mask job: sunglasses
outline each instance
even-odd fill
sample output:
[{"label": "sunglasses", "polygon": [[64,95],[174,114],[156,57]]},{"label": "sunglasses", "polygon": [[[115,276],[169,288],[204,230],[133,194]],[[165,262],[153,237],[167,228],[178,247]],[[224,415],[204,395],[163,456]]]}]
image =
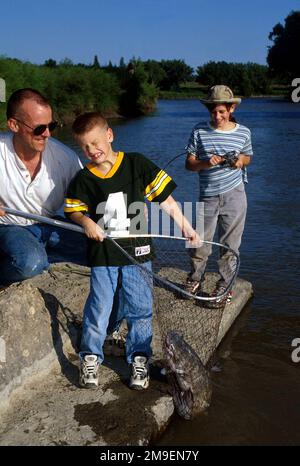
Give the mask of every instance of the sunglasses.
[{"label": "sunglasses", "polygon": [[58,122],[57,121],[53,121],[48,124],[43,124],[39,125],[34,128],[30,126],[24,122],[16,118],[14,119],[32,130],[34,135],[37,136],[42,135],[46,130],[48,128],[50,133],[51,132],[54,131],[58,124]]}]

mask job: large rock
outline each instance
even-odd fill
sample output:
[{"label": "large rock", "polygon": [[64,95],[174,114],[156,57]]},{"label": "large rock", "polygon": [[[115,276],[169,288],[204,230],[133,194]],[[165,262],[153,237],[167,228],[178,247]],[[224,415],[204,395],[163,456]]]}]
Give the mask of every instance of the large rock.
[{"label": "large rock", "polygon": [[[50,271],[19,284],[15,284],[0,292],[0,408],[9,408],[2,411],[2,419],[0,431],[0,445],[147,445],[165,428],[172,416],[174,408],[167,384],[161,378],[160,369],[163,356],[161,334],[171,327],[186,331],[186,339],[194,344],[193,328],[197,333],[197,347],[205,364],[253,292],[250,283],[238,279],[235,286],[235,296],[231,305],[225,307],[223,313],[213,312],[195,304],[194,300],[179,300],[162,289],[155,288],[154,337],[153,342],[154,362],[149,391],[138,393],[128,389],[128,366],[123,358],[108,357],[100,368],[100,380],[98,391],[82,390],[78,384],[78,348],[83,308],[89,291],[89,268],[62,263],[52,265]],[[207,278],[212,287],[216,278],[212,275]],[[164,314],[164,326],[162,326],[162,317],[159,313]],[[141,424],[135,421],[141,419]]]},{"label": "large rock", "polygon": [[[0,294],[0,322],[1,326],[0,343],[0,407],[7,402],[12,392],[31,376],[49,368],[50,363],[64,364],[67,360],[66,354],[68,345],[72,347],[76,354],[78,349],[82,312],[89,290],[89,268],[83,266],[66,263],[52,265],[50,271],[19,284],[12,285]],[[197,343],[195,348],[205,365],[214,351],[252,294],[251,284],[238,278],[234,290],[234,298],[230,306],[226,306],[222,312],[209,310],[195,305],[194,301],[179,300],[165,290],[155,289],[155,302],[164,304],[159,306],[155,305],[153,322],[154,334],[153,343],[154,359],[163,359],[161,337],[161,329],[183,331],[183,335],[192,346]],[[208,274],[208,281],[215,281],[215,274]]]},{"label": "large rock", "polygon": [[88,293],[89,285],[88,268],[76,266],[70,267],[66,264],[52,266],[51,271],[19,284],[13,284],[0,294],[1,353],[0,362],[0,406],[7,402],[11,393],[26,380],[31,376],[41,371],[49,369],[49,364],[64,359],[64,344],[77,346],[78,324],[82,318],[82,309]]}]

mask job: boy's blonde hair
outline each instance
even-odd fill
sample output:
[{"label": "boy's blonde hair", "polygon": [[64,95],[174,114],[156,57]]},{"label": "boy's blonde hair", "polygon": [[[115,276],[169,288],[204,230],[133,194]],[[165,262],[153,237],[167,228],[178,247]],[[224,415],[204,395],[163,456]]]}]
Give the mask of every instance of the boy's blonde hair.
[{"label": "boy's blonde hair", "polygon": [[78,116],[73,123],[72,128],[74,135],[81,135],[90,131],[95,127],[98,126],[102,128],[109,128],[107,121],[100,112],[87,112]]}]

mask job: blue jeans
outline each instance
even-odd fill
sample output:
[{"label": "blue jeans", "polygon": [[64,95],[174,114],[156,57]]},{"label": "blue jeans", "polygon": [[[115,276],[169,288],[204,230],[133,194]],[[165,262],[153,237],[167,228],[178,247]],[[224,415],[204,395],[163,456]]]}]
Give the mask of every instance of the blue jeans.
[{"label": "blue jeans", "polygon": [[80,351],[80,359],[86,354],[93,354],[97,355],[100,362],[104,360],[103,349],[103,344],[106,337],[109,320],[113,305],[116,305],[116,296],[118,300],[118,314],[127,320],[128,332],[126,343],[126,358],[128,363],[131,363],[135,353],[142,353],[149,357],[152,355],[151,345],[152,337],[152,281],[151,274],[145,271],[151,272],[151,262],[146,262],[141,267],[133,265],[104,267],[106,266],[94,267],[91,270],[91,281],[90,292],[84,309],[83,324],[83,328]]},{"label": "blue jeans", "polygon": [[[204,210],[203,214],[200,218],[204,225],[204,240],[212,242],[216,229],[218,229],[219,242],[229,247],[238,253],[244,228],[247,209],[247,201],[243,182],[235,188],[223,194],[200,199],[204,204]],[[208,258],[212,251],[211,245],[204,244],[199,248],[191,249],[192,270],[190,277],[194,280],[200,281],[204,274]],[[236,266],[236,258],[231,252],[224,249],[220,251],[220,258],[218,262],[219,271],[222,281],[227,285],[235,272]]]},{"label": "blue jeans", "polygon": [[45,248],[47,244],[54,245],[59,242],[59,236],[53,227],[46,225],[35,224],[30,226],[0,225],[0,282],[5,284],[30,278],[40,273],[49,267],[48,257]]}]

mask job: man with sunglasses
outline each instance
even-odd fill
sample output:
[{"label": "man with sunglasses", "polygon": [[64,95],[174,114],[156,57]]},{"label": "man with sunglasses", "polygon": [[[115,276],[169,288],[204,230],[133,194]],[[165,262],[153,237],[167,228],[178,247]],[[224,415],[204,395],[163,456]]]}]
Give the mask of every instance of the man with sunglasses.
[{"label": "man with sunglasses", "polygon": [[10,131],[6,133],[0,133],[0,281],[3,285],[33,277],[49,267],[48,257],[46,247],[59,244],[61,232],[55,227],[35,223],[31,220],[7,214],[1,209],[1,205],[25,212],[51,217],[56,215],[63,203],[67,187],[73,177],[82,166],[78,157],[71,149],[51,137],[51,132],[56,128],[57,124],[53,119],[51,106],[45,97],[34,89],[26,88],[15,91],[10,97],[7,104],[7,123]]}]

